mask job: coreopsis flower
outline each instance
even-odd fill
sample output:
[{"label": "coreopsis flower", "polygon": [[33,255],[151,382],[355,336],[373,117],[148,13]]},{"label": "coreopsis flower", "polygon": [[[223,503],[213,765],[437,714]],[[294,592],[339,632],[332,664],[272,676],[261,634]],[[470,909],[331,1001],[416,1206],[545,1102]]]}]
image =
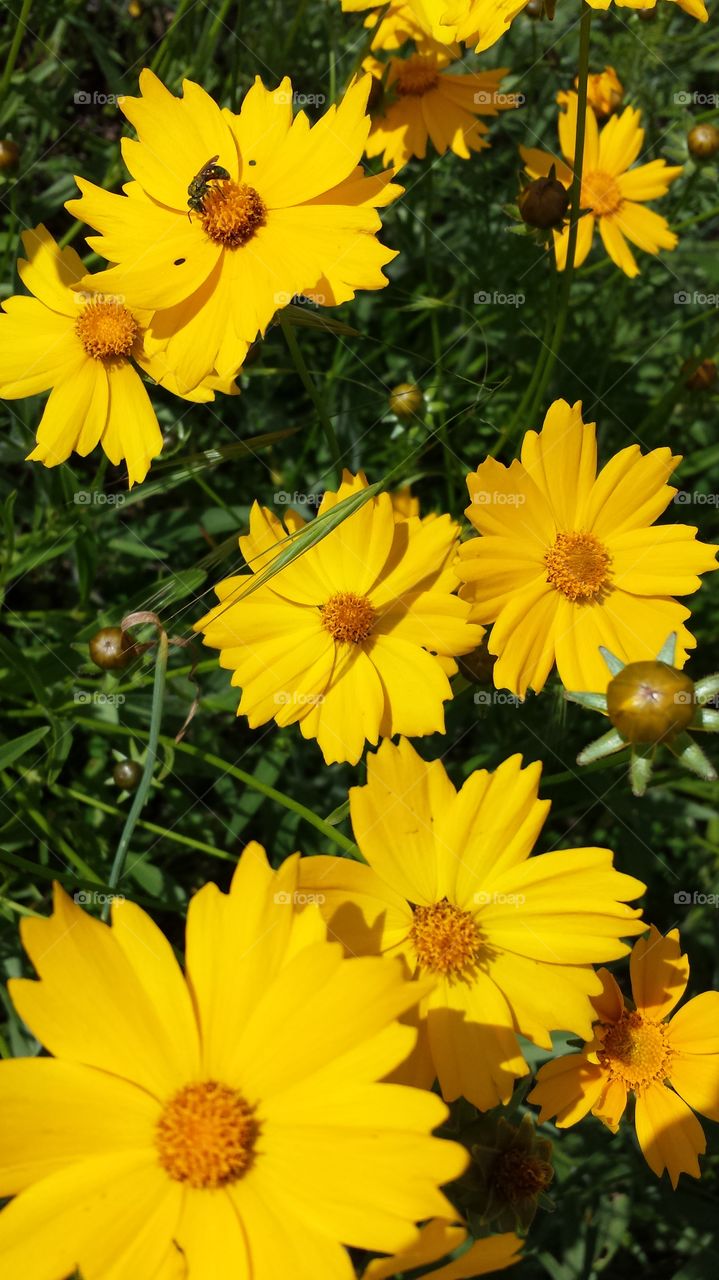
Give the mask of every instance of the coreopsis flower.
[{"label": "coreopsis flower", "polygon": [[418,997],[398,966],[372,958],[348,960],[327,934],[315,907],[296,913],[297,856],[272,872],[261,847],[246,848],[227,896],[208,884],[190,901],[184,976],[164,935],[140,908],[126,900],[113,903],[111,928],[86,914],[57,886],[51,919],[27,918],[21,925],[23,941],[40,980],[12,980],[9,990],[20,1016],[54,1057],[6,1059],[0,1063],[0,1197],[16,1196],[0,1213],[1,1274],[30,1280],[64,1280],[78,1268],[84,1280],[233,1276],[347,1279],[353,1273],[344,1245],[391,1253],[414,1245],[417,1219],[455,1216],[439,1185],[463,1172],[467,1155],[459,1145],[429,1136],[447,1113],[438,1097],[379,1081],[406,1055],[414,1033],[396,1020]]},{"label": "coreopsis flower", "polygon": [[[669,3],[678,4],[680,8],[693,17],[702,22],[708,21],[708,13],[703,0],[669,0]],[[658,0],[614,0],[617,7],[624,8],[650,10],[656,7]],[[595,9],[605,10],[609,8],[612,0],[587,0],[588,4]]]},{"label": "coreopsis flower", "polygon": [[362,1276],[362,1280],[385,1280],[434,1263],[441,1264],[430,1271],[422,1273],[430,1280],[472,1280],[476,1277],[501,1271],[518,1262],[523,1243],[513,1232],[487,1237],[473,1243],[458,1257],[444,1265],[443,1259],[468,1242],[468,1233],[464,1227],[436,1219],[422,1227],[418,1241],[410,1247],[391,1257],[377,1259],[369,1263]]},{"label": "coreopsis flower", "polygon": [[122,139],[123,156],[134,181],[118,196],[78,178],[82,198],[68,202],[69,211],[102,232],[87,241],[114,266],[96,277],[103,289],[125,295],[129,303],[152,310],[147,341],[163,351],[182,391],[194,387],[210,374],[233,377],[257,334],[263,334],[273,315],[299,293],[331,307],[353,297],[357,289],[379,289],[388,283],[382,269],[396,255],[375,237],[381,225],[376,207],[394,199],[401,189],[389,184],[390,173],[366,177],[359,166],[371,123],[365,111],[372,77],[354,82],[341,101],[312,126],[301,110],[293,120],[293,90],[288,77],[272,92],[258,79],[245,96],[239,115],[221,109],[198,84],[185,80],[181,99],[173,96],[150,70],[140,75],[141,97],[123,97],[120,108],[137,132],[138,140]]},{"label": "coreopsis flower", "polygon": [[488,458],[468,478],[470,504],[465,513],[480,537],[462,543],[457,571],[467,584],[461,593],[474,604],[472,619],[493,624],[488,651],[497,656],[494,683],[523,697],[528,689],[541,690],[555,664],[567,690],[604,692],[610,676],[598,648],[604,645],[625,663],[655,658],[669,633],[677,632],[676,666],[681,668],[696,641],[683,624],[691,612],[672,597],[694,593],[701,584],[699,574],[716,569],[716,547],[696,541],[697,528],[681,524],[653,525],[678,491],[666,483],[681,459],[665,447],[643,455],[635,443],[615,454],[597,475],[596,425],[582,423],[581,402],[571,407],[561,399],[550,407],[541,431],[525,433],[520,459],[507,466]]},{"label": "coreopsis flower", "polygon": [[587,100],[598,119],[604,120],[617,111],[622,102],[624,95],[624,88],[613,66],[606,66],[602,72],[589,75],[587,87]]},{"label": "coreopsis flower", "polygon": [[719,992],[713,991],[697,995],[669,1018],[687,988],[689,961],[681,952],[678,929],[672,929],[664,938],[653,925],[648,935],[635,943],[630,962],[632,1001],[626,1001],[609,971],[599,971],[604,986],[601,995],[592,999],[596,1012],[593,1038],[581,1052],[564,1056],[541,1067],[529,1101],[541,1106],[541,1121],[554,1117],[558,1128],[569,1127],[591,1112],[616,1134],[631,1094],[635,1099],[635,1121],[638,1140],[648,1165],[658,1177],[667,1169],[674,1189],[681,1174],[700,1177],[698,1158],[707,1149],[703,1131],[693,1111],[719,1122]]},{"label": "coreopsis flower", "polygon": [[[99,444],[114,466],[126,461],[130,486],[145,479],[151,460],[161,452],[162,437],[152,404],[135,365],[173,392],[178,391],[160,352],[150,359],[145,348],[144,337],[148,314],[126,304],[122,297],[104,295],[95,286],[76,252],[70,246],[61,250],[43,224],[21,235],[27,258],[18,262],[19,275],[32,296],[17,296],[4,300],[0,314],[0,398],[15,399],[51,390],[37,432],[36,446],[28,458],[51,467],[65,461],[73,451],[84,457]],[[214,399],[214,388],[229,391],[233,388],[216,380],[199,385],[188,398],[206,400]],[[81,292],[76,291],[81,280],[85,282]]]},{"label": "coreopsis flower", "polygon": [[[304,737],[317,739],[326,763],[359,760],[365,744],[399,732],[414,736],[444,731],[444,702],[452,696],[448,675],[456,672],[455,656],[472,650],[484,631],[467,620],[471,607],[453,594],[458,582],[453,566],[460,529],[447,515],[421,518],[407,514],[404,501],[396,512],[389,494],[374,495],[324,537],[248,595],[253,574],[267,567],[306,522],[289,510],[283,526],[271,511],[253,504],[249,534],[239,540],[250,573],[225,579],[214,588],[221,602],[195,625],[206,645],[220,650],[220,664],[233,670],[232,683],[243,687],[237,715],[246,715],[252,728],[274,719],[281,726],[298,723]],[[329,513],[338,502],[369,487],[364,476],[345,473],[338,492],[326,491],[317,518]]]},{"label": "coreopsis flower", "polygon": [[550,806],[538,798],[541,764],[523,767],[520,755],[506,760],[494,771],[476,770],[457,792],[440,761],[425,763],[405,738],[397,746],[387,741],[368,760],[368,785],[350,790],[350,811],[355,838],[367,865],[335,857],[303,857],[299,874],[304,891],[318,894],[332,935],[343,941],[349,954],[401,956],[410,974],[435,978],[435,986],[419,1005],[420,1040],[417,1051],[396,1078],[428,1088],[436,1077],[447,1102],[463,1096],[483,1111],[510,1099],[515,1079],[529,1072],[517,1036],[549,1048],[551,1030],[572,1030],[589,1037],[594,1012],[589,997],[602,989],[590,965],[624,955],[630,950],[622,938],[642,932],[640,912],[626,904],[644,891],[642,883],[615,870],[609,849],[571,849],[530,856]]},{"label": "coreopsis flower", "polygon": [[444,10],[442,17],[443,24],[448,24],[453,31],[457,40],[474,46],[476,52],[481,52],[494,44],[505,34],[516,17],[526,6],[528,0],[443,0]]},{"label": "coreopsis flower", "polygon": [[389,5],[378,3],[378,0],[341,0],[342,9],[347,12],[366,12],[365,27],[376,28],[372,42],[372,50],[391,50],[399,48],[408,40],[412,40],[420,47],[427,43],[436,42],[447,45],[455,45],[455,32],[442,20],[449,0],[393,0]]},{"label": "coreopsis flower", "polygon": [[[429,139],[440,156],[449,151],[467,160],[471,154],[489,146],[485,139],[489,129],[480,117],[496,117],[500,111],[516,106],[515,97],[500,92],[501,79],[508,73],[506,68],[480,73],[454,73],[449,69],[450,57],[438,44],[404,58],[392,57],[386,65],[386,88],[389,100],[374,116],[365,151],[369,158],[381,155],[383,164],[400,168],[412,157],[425,158]],[[375,74],[381,77],[385,71],[385,65],[372,59]]]},{"label": "coreopsis flower", "polygon": [[[587,107],[580,206],[583,213],[578,223],[575,265],[581,265],[590,251],[597,225],[605,249],[612,261],[632,278],[640,272],[627,240],[655,256],[662,249],[673,250],[678,241],[665,219],[646,206],[646,202],[665,195],[670,185],[682,172],[682,166],[670,166],[660,159],[632,168],[643,147],[644,137],[640,110],[628,107],[619,115],[612,116],[600,131],[594,111]],[[576,92],[560,93],[559,136],[563,160],[539,149],[519,147],[530,177],[547,176],[554,165],[557,179],[567,187],[572,185],[578,99]],[[569,231],[568,227],[553,234],[558,269],[563,270],[566,264]]]}]

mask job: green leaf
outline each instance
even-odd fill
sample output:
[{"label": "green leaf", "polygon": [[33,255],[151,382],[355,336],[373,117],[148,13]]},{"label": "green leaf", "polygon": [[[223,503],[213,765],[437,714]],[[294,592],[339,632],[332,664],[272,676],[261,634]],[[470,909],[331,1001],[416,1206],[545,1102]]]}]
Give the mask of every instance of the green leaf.
[{"label": "green leaf", "polygon": [[47,724],[40,728],[25,734],[9,742],[0,745],[0,769],[6,768],[30,750],[49,733],[50,728]]}]

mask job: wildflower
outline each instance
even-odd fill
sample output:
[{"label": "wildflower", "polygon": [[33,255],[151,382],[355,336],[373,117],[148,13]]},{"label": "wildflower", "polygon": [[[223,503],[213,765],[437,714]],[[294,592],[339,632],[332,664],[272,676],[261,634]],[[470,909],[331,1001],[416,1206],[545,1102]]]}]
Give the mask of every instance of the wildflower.
[{"label": "wildflower", "polygon": [[523,1243],[513,1232],[484,1238],[473,1243],[458,1257],[445,1265],[442,1260],[468,1242],[468,1234],[465,1228],[439,1219],[434,1219],[422,1228],[416,1244],[389,1258],[380,1258],[370,1262],[363,1274],[362,1280],[386,1280],[409,1271],[435,1263],[439,1263],[439,1267],[424,1273],[430,1280],[472,1280],[480,1275],[493,1274],[517,1263]]},{"label": "wildflower", "polygon": [[624,96],[624,88],[613,66],[606,66],[603,72],[588,75],[587,100],[598,119],[603,120],[607,118],[615,112],[621,104]]},{"label": "wildflower", "polygon": [[247,847],[238,865],[229,896],[208,884],[190,901],[185,977],[162,933],[142,910],[127,900],[113,903],[111,928],[88,916],[57,886],[51,919],[24,919],[20,931],[40,980],[12,980],[10,987],[16,1009],[53,1057],[6,1059],[0,1063],[0,1195],[17,1197],[0,1212],[1,1274],[31,1280],[63,1280],[77,1269],[88,1280],[109,1280],[117,1276],[291,1276],[297,1280],[345,1280],[351,1268],[343,1245],[390,1253],[411,1247],[418,1237],[414,1221],[437,1217],[452,1220],[455,1211],[438,1188],[466,1168],[466,1153],[459,1145],[429,1136],[447,1114],[436,1095],[378,1082],[408,1054],[414,1033],[396,1021],[417,999],[417,988],[403,980],[400,966],[372,958],[343,959],[341,948],[328,940],[316,907],[294,912],[298,858],[292,857],[273,873],[260,846]]},{"label": "wildflower", "polygon": [[630,963],[633,1002],[626,1001],[610,972],[602,970],[603,993],[593,999],[596,1015],[593,1038],[582,1051],[543,1065],[528,1100],[541,1107],[540,1121],[554,1117],[558,1128],[570,1127],[591,1111],[614,1133],[618,1131],[630,1093],[636,1098],[635,1121],[638,1140],[648,1165],[658,1177],[667,1169],[674,1189],[682,1172],[699,1178],[698,1156],[707,1148],[703,1132],[693,1110],[715,1121],[719,1120],[719,991],[699,994],[669,1018],[685,992],[689,974],[688,958],[682,955],[677,928],[663,937],[653,925],[647,936],[634,943]]},{"label": "wildflower", "polygon": [[462,593],[473,605],[472,619],[494,624],[488,650],[499,658],[494,669],[495,683],[523,697],[528,688],[541,691],[555,663],[567,690],[604,692],[610,677],[598,648],[605,646],[626,663],[654,658],[670,632],[678,633],[675,665],[681,669],[695,640],[683,624],[691,612],[671,597],[693,593],[701,586],[698,574],[715,569],[716,548],[697,541],[695,527],[679,524],[653,525],[678,491],[665,483],[681,459],[665,447],[643,455],[636,444],[615,454],[598,474],[595,425],[582,423],[581,402],[571,407],[561,399],[550,407],[541,432],[526,432],[520,458],[507,467],[489,458],[467,479],[471,502],[465,514],[481,537],[461,544],[458,572],[467,584]]},{"label": "wildflower", "polygon": [[[582,265],[590,250],[597,224],[606,251],[613,262],[632,278],[640,272],[627,240],[651,254],[674,249],[678,241],[665,219],[646,206],[646,202],[663,196],[682,171],[682,166],[669,167],[663,159],[631,168],[642,150],[644,138],[640,112],[631,107],[612,117],[600,131],[594,111],[587,107],[580,208],[583,212],[578,224],[575,265]],[[520,151],[528,173],[534,178],[547,175],[554,165],[557,177],[567,188],[572,185],[578,99],[575,92],[560,94],[559,137],[564,161],[542,150],[521,147]],[[566,264],[569,229],[553,234],[558,269],[563,270]]]},{"label": "wildflower", "polygon": [[540,763],[523,768],[520,755],[506,760],[493,772],[475,770],[457,792],[440,761],[425,763],[405,738],[397,746],[387,741],[368,760],[368,785],[350,790],[350,811],[355,837],[367,866],[336,857],[315,856],[302,859],[299,872],[304,890],[323,895],[322,909],[333,936],[344,942],[348,953],[402,956],[409,974],[434,977],[435,985],[419,1006],[421,1036],[416,1053],[397,1078],[427,1088],[436,1077],[447,1102],[463,1096],[483,1111],[510,1099],[515,1079],[528,1073],[517,1035],[549,1048],[551,1030],[566,1029],[589,1037],[593,1013],[589,997],[602,989],[590,965],[625,955],[629,948],[621,939],[641,932],[640,912],[625,904],[643,891],[642,883],[613,869],[611,851],[597,848],[563,850],[529,857],[549,810],[549,802],[539,800]]}]

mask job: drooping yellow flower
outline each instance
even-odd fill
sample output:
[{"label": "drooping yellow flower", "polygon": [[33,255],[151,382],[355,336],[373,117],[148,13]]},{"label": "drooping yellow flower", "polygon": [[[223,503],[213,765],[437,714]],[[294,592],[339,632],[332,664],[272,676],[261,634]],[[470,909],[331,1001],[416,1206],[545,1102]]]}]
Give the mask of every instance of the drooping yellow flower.
[{"label": "drooping yellow flower", "polygon": [[[490,146],[485,139],[489,129],[480,116],[496,117],[500,111],[516,106],[516,97],[500,92],[501,79],[508,73],[506,68],[477,74],[465,73],[453,74],[448,68],[449,58],[442,46],[435,45],[405,58],[391,58],[387,66],[385,84],[390,103],[374,114],[366,149],[367,157],[382,155],[384,164],[400,168],[412,157],[425,158],[429,139],[440,156],[448,150],[467,160],[472,153]],[[375,75],[381,78],[386,66],[372,59],[372,67]]]},{"label": "drooping yellow flower", "polygon": [[458,571],[467,584],[461,593],[475,605],[472,617],[484,623],[494,622],[488,651],[499,658],[494,668],[495,683],[523,697],[528,688],[541,691],[556,661],[560,678],[568,690],[604,692],[611,676],[598,650],[603,645],[625,662],[654,659],[670,633],[677,632],[677,666],[682,667],[695,641],[683,624],[691,612],[671,597],[694,593],[701,584],[698,575],[716,568],[715,547],[696,541],[697,528],[681,524],[653,525],[678,491],[665,483],[681,459],[665,447],[643,456],[638,445],[631,445],[612,457],[598,474],[595,424],[583,424],[580,402],[571,407],[560,399],[549,408],[541,432],[526,432],[520,458],[507,467],[489,458],[467,479],[471,500],[465,514],[481,537],[462,543]]},{"label": "drooping yellow flower", "polygon": [[455,1216],[438,1185],[457,1177],[467,1165],[464,1148],[429,1136],[447,1113],[437,1096],[379,1081],[405,1057],[413,1042],[412,1030],[394,1021],[416,1001],[416,987],[403,979],[401,966],[370,958],[349,960],[330,942],[316,908],[296,913],[297,856],[272,873],[261,847],[252,845],[238,863],[229,896],[208,884],[190,902],[187,925],[186,978],[161,932],[143,911],[126,900],[113,905],[112,928],[89,917],[58,887],[51,919],[24,919],[21,934],[40,981],[16,980],[9,985],[19,1015],[54,1056],[0,1062],[0,1195],[17,1197],[0,1213],[0,1266],[3,1276],[34,1280],[64,1280],[78,1268],[84,1280],[193,1280],[193,1276],[350,1280],[355,1275],[344,1245],[391,1253],[414,1245],[417,1219]]},{"label": "drooping yellow flower", "polygon": [[475,52],[481,52],[496,43],[508,30],[515,17],[525,8],[528,0],[444,0],[443,22],[450,25],[455,31],[457,39],[475,47]]},{"label": "drooping yellow flower", "polygon": [[[370,1261],[361,1280],[384,1280],[433,1263],[439,1263],[466,1242],[468,1236],[465,1228],[436,1219],[422,1228],[416,1244],[392,1257]],[[524,1242],[512,1232],[477,1240],[457,1258],[426,1273],[428,1280],[472,1280],[480,1275],[493,1274],[517,1263]]]},{"label": "drooping yellow flower", "polygon": [[[162,437],[152,404],[134,364],[175,393],[179,390],[167,371],[161,354],[149,359],[143,343],[148,314],[126,305],[123,299],[99,292],[73,248],[61,249],[43,225],[21,235],[27,258],[18,263],[19,276],[33,297],[17,296],[4,300],[0,314],[0,398],[22,398],[52,389],[37,431],[37,444],[28,457],[51,467],[65,461],[73,451],[86,457],[99,443],[113,465],[126,461],[130,486],[145,479],[151,460],[161,452]],[[231,391],[233,386],[211,380],[196,388],[189,399],[212,400],[216,389]],[[86,286],[79,293],[76,287],[83,278]]]},{"label": "drooping yellow flower", "polygon": [[[682,171],[682,166],[670,166],[662,159],[631,168],[642,150],[644,138],[640,111],[631,107],[612,117],[600,131],[594,111],[588,106],[587,111],[580,207],[585,213],[579,218],[575,265],[582,265],[590,250],[597,224],[606,251],[613,262],[631,278],[640,273],[627,239],[644,251],[655,255],[662,249],[673,250],[678,241],[665,219],[646,206],[646,202],[663,196]],[[559,138],[564,160],[538,149],[521,147],[520,151],[528,173],[534,178],[547,175],[554,166],[556,177],[567,189],[572,184],[578,98],[576,92],[560,93]],[[558,269],[563,270],[566,264],[569,229],[553,233]]]},{"label": "drooping yellow flower", "polygon": [[594,111],[598,119],[603,120],[615,113],[621,104],[624,96],[624,88],[613,66],[606,66],[602,72],[589,75],[587,87],[587,101]]},{"label": "drooping yellow flower", "polygon": [[612,974],[602,969],[603,991],[593,1002],[597,1014],[593,1038],[582,1052],[565,1056],[543,1066],[528,1100],[541,1106],[541,1121],[553,1118],[560,1129],[571,1126],[592,1111],[616,1134],[631,1093],[636,1098],[635,1121],[638,1140],[648,1165],[658,1177],[667,1169],[674,1189],[681,1173],[700,1177],[698,1158],[707,1149],[703,1131],[692,1111],[719,1122],[719,991],[706,992],[695,997],[668,1019],[686,990],[689,973],[688,957],[682,955],[677,928],[663,937],[653,925],[648,935],[634,944],[630,964],[633,1001],[626,1002]]},{"label": "drooping yellow flower", "polygon": [[[708,13],[703,0],[669,0],[669,3],[676,3],[683,10],[691,16],[702,22],[708,21]],[[649,10],[656,7],[658,0],[614,0],[618,8],[625,8]],[[594,9],[607,10],[613,0],[587,0],[588,4]]]},{"label": "drooping yellow flower", "polygon": [[300,877],[303,888],[320,896],[331,934],[343,941],[349,954],[401,955],[410,974],[435,977],[437,983],[419,1006],[421,1034],[417,1052],[396,1078],[428,1088],[436,1076],[447,1102],[463,1096],[483,1110],[508,1101],[516,1079],[529,1071],[516,1036],[550,1048],[550,1030],[574,1030],[588,1038],[594,1013],[589,997],[602,989],[590,965],[624,955],[630,949],[621,939],[643,931],[638,911],[625,904],[643,891],[642,883],[613,869],[611,851],[599,848],[562,850],[529,857],[550,807],[538,798],[541,764],[523,767],[520,755],[506,760],[493,772],[475,771],[457,792],[440,761],[425,763],[405,738],[396,746],[387,741],[368,760],[368,785],[350,790],[350,811],[355,836],[367,866],[347,859],[320,856],[301,859]]},{"label": "drooping yellow flower", "polygon": [[[138,140],[122,139],[123,156],[134,180],[117,196],[78,178],[82,198],[68,202],[68,210],[103,233],[87,241],[115,266],[95,277],[107,291],[124,294],[130,303],[153,311],[147,342],[163,350],[182,390],[194,387],[211,373],[230,378],[241,365],[251,341],[264,332],[273,315],[298,294],[310,295],[318,302],[331,307],[353,297],[357,289],[380,289],[388,283],[381,269],[396,255],[375,238],[381,225],[376,207],[395,199],[401,188],[389,185],[390,174],[366,177],[359,165],[371,123],[365,111],[372,77],[364,76],[312,128],[303,110],[293,119],[293,89],[287,77],[275,91],[266,90],[258,78],[245,97],[239,114],[221,110],[199,85],[185,80],[183,97],[175,98],[148,69],[140,74],[141,97],[121,99],[121,108],[138,133]],[[212,159],[228,176],[200,185],[200,209],[188,207],[188,187]]]},{"label": "drooping yellow flower", "polygon": [[[469,652],[479,642],[484,630],[467,620],[471,608],[454,594],[458,581],[454,567],[459,528],[447,515],[421,518],[405,515],[406,503],[396,513],[389,494],[375,496],[265,584],[248,594],[253,574],[264,568],[286,547],[288,534],[301,530],[306,522],[290,509],[283,525],[270,510],[253,504],[249,534],[239,540],[250,574],[227,578],[214,588],[221,602],[194,626],[204,634],[204,644],[221,650],[220,664],[233,670],[232,683],[243,688],[237,715],[246,715],[252,728],[274,719],[281,726],[298,723],[304,738],[316,738],[327,763],[359,760],[365,744],[399,732],[415,736],[444,731],[444,702],[452,696],[448,675],[456,672],[455,656]],[[338,492],[326,491],[317,516],[322,517],[340,501],[367,488],[365,476],[345,474]]]}]

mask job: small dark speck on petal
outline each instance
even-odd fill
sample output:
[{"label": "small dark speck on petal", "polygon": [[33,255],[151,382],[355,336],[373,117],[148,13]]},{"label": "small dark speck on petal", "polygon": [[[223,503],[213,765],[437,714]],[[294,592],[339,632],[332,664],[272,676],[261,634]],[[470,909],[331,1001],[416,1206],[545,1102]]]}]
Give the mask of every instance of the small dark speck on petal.
[{"label": "small dark speck on petal", "polygon": [[178,266],[184,264],[186,260],[185,258],[179,258],[175,260],[174,261],[174,265]]}]

